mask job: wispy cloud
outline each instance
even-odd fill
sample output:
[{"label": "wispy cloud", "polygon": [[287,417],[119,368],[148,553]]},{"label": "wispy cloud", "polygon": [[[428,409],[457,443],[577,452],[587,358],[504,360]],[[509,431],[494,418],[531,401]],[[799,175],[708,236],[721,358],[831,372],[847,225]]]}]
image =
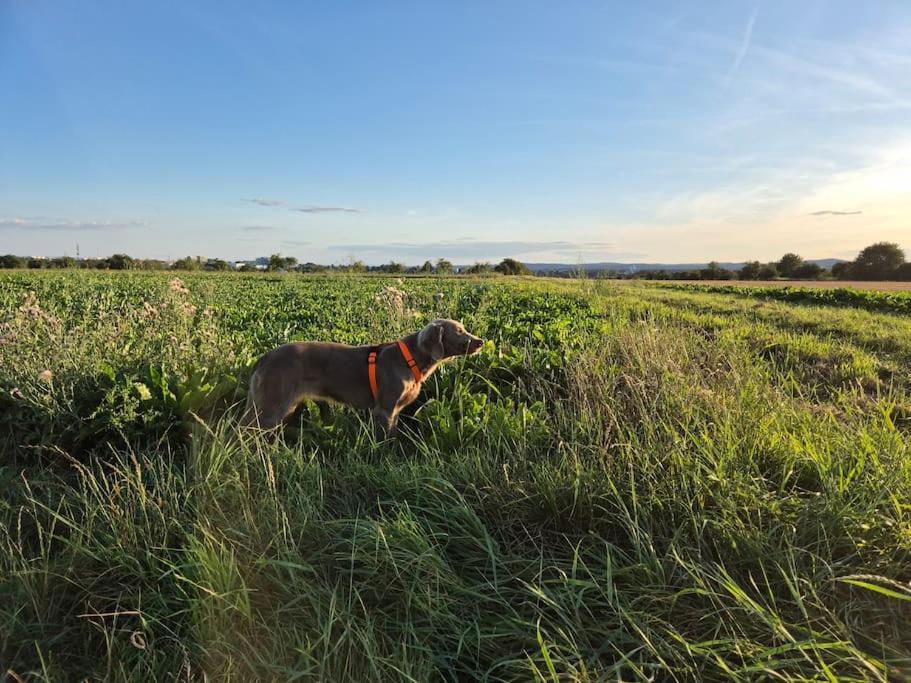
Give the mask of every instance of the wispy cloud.
[{"label": "wispy cloud", "polygon": [[249,225],[241,228],[241,230],[249,232],[261,232],[279,230],[280,228],[276,226],[262,225]]},{"label": "wispy cloud", "polygon": [[580,254],[597,252],[603,254],[613,249],[615,245],[609,242],[593,241],[525,241],[521,240],[503,241],[488,241],[469,238],[459,238],[425,243],[399,242],[380,244],[347,244],[329,245],[328,250],[377,255],[390,255],[396,257],[442,257],[472,259],[497,258],[512,256],[516,257],[539,254],[553,256],[574,257]]},{"label": "wispy cloud", "polygon": [[362,209],[342,206],[320,205],[289,206],[289,202],[283,199],[263,198],[245,198],[243,201],[266,207],[287,207],[289,210],[304,213],[362,213]]},{"label": "wispy cloud", "polygon": [[854,211],[848,211],[826,210],[822,210],[818,211],[812,212],[808,215],[815,216],[839,216],[856,215],[864,213],[860,210]]},{"label": "wispy cloud", "polygon": [[305,206],[303,207],[297,207],[292,210],[304,213],[362,213],[361,209],[346,207],[324,206]]},{"label": "wispy cloud", "polygon": [[283,206],[287,204],[285,200],[265,198],[251,198],[242,200],[244,201],[260,205],[261,206],[273,207],[276,206]]},{"label": "wispy cloud", "polygon": [[81,231],[113,231],[144,227],[146,224],[138,221],[122,222],[86,221],[61,220],[42,218],[0,218],[0,229],[42,230]]},{"label": "wispy cloud", "polygon": [[289,246],[306,246],[312,243],[308,241],[292,240],[282,240],[281,244]]},{"label": "wispy cloud", "polygon": [[746,55],[749,49],[752,40],[752,36],[758,13],[758,8],[755,8],[749,17],[745,30],[743,38],[739,47],[734,61],[731,65],[726,76],[726,82],[729,83]]}]

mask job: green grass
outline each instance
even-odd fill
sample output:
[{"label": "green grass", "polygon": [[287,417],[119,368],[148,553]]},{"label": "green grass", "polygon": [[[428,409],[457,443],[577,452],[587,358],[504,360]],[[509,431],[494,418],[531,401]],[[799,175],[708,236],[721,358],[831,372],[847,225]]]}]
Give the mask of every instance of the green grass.
[{"label": "green grass", "polygon": [[[336,278],[197,274],[171,285],[169,274],[13,273],[0,274],[0,664],[28,680],[573,680],[902,680],[911,675],[911,393],[906,369],[911,358],[911,318],[892,312],[808,299],[793,303],[722,292],[585,281]],[[260,352],[286,340],[308,338],[363,343],[390,339],[438,316],[457,317],[488,342],[479,355],[447,365],[424,389],[427,399],[397,441],[377,442],[362,415],[337,406],[324,415],[307,405],[275,444],[235,431],[249,367]]]}]

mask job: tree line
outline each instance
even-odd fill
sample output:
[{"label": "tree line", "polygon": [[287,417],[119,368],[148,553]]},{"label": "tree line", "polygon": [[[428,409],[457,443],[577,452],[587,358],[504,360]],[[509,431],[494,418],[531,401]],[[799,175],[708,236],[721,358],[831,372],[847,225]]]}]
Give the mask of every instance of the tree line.
[{"label": "tree line", "polygon": [[716,262],[709,263],[705,268],[679,271],[657,270],[646,270],[617,276],[636,279],[681,280],[771,280],[778,279],[811,280],[830,278],[838,280],[877,281],[892,280],[911,281],[911,262],[906,262],[904,252],[896,243],[880,242],[864,248],[854,260],[837,263],[829,270],[794,253],[787,253],[777,261],[764,263],[757,261],[746,262],[739,270],[725,269]]},{"label": "tree line", "polygon": [[[227,271],[236,270],[241,272],[263,270],[271,272],[329,272],[407,274],[453,274],[457,269],[451,261],[441,258],[434,263],[427,261],[421,266],[410,266],[394,261],[378,266],[369,266],[359,260],[343,265],[323,265],[310,262],[300,263],[295,257],[272,254],[260,269],[255,262],[243,262],[236,269],[227,260],[187,256],[172,262],[154,259],[138,259],[125,254],[115,254],[109,257],[78,259],[68,256],[49,258],[28,257],[8,254],[0,256],[0,269],[70,269],[127,270]],[[496,265],[485,262],[478,262],[459,271],[468,274],[484,274],[527,275],[532,273],[525,264],[510,258],[506,258]]]},{"label": "tree line", "polygon": [[[787,253],[777,261],[764,263],[757,261],[746,262],[739,270],[726,269],[716,262],[711,262],[705,268],[684,271],[646,270],[629,273],[602,272],[597,274],[604,277],[667,280],[762,280],[785,279],[811,280],[829,278],[840,280],[892,280],[911,281],[911,262],[906,261],[904,251],[896,243],[880,242],[864,248],[853,261],[836,263],[830,271],[794,253]],[[77,268],[112,270],[135,270],[226,271],[234,269],[230,263],[221,259],[187,256],[172,263],[154,259],[138,259],[125,254],[115,254],[106,258],[77,259],[67,256],[45,259],[7,254],[0,257],[0,268],[60,269]],[[261,268],[248,262],[238,267],[238,271],[263,269],[273,272],[331,272],[405,274],[454,274],[457,269],[451,261],[441,257],[434,263],[428,260],[421,266],[408,266],[395,260],[379,266],[369,266],[358,260],[344,265],[323,265],[310,262],[301,263],[294,257],[272,254]],[[459,271],[465,274],[481,274],[528,275],[532,273],[523,262],[507,257],[496,265],[480,261]],[[551,275],[572,276],[573,272],[547,273]]]}]

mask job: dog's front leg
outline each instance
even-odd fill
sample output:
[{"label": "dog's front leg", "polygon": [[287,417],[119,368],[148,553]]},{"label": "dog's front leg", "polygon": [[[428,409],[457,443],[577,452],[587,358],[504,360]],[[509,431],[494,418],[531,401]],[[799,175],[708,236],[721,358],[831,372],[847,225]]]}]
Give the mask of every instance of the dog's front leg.
[{"label": "dog's front leg", "polygon": [[397,428],[397,415],[395,410],[389,410],[380,406],[376,406],[371,412],[375,422],[378,426],[382,436],[391,437],[395,436]]}]

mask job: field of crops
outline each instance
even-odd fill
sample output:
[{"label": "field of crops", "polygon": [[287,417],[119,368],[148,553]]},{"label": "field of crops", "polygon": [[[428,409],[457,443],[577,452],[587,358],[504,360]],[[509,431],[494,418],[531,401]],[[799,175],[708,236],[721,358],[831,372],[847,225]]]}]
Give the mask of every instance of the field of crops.
[{"label": "field of crops", "polygon": [[[26,680],[718,680],[901,680],[911,676],[911,318],[903,304],[873,296],[834,300],[827,294],[778,298],[761,294],[611,282],[505,279],[409,279],[195,274],[177,280],[167,273],[15,272],[0,275],[0,668]],[[289,339],[383,342],[441,316],[454,317],[487,341],[480,354],[449,364],[426,385],[423,402],[395,441],[378,441],[363,416],[341,407],[304,407],[276,442],[235,430],[249,368],[261,352]]]}]

